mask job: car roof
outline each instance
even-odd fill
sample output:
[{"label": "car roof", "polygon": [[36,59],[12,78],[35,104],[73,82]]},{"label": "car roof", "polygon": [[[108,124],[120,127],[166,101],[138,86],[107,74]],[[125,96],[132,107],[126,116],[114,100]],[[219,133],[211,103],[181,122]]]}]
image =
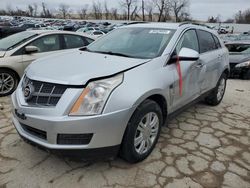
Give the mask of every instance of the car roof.
[{"label": "car roof", "polygon": [[124,26],[127,27],[139,27],[146,28],[150,28],[154,27],[153,28],[172,29],[176,29],[178,28],[180,24],[178,23],[141,23],[137,24],[131,24]]},{"label": "car roof", "polygon": [[67,34],[80,35],[94,40],[94,38],[90,36],[87,36],[82,33],[68,31],[52,30],[29,30],[25,32],[29,32],[40,35],[55,34]]},{"label": "car roof", "polygon": [[172,29],[176,30],[180,28],[181,29],[190,28],[201,29],[212,33],[216,35],[218,34],[213,30],[209,28],[204,24],[194,23],[190,22],[174,23],[163,23],[144,22],[146,23],[130,24],[129,24],[123,27],[127,27],[131,28],[134,27],[134,28],[138,27],[147,28],[153,28],[168,29]]}]

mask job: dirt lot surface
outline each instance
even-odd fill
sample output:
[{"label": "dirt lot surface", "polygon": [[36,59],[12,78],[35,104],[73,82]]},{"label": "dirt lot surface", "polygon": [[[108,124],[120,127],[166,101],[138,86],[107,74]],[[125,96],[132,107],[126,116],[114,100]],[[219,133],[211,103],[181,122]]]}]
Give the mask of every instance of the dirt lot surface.
[{"label": "dirt lot surface", "polygon": [[159,142],[156,148],[147,160],[138,164],[130,165],[118,158],[110,161],[88,162],[77,162],[50,154],[40,150],[23,142],[17,134],[11,122],[10,105],[10,98],[0,98],[0,187],[61,187],[82,187],[86,188],[107,187],[155,187],[178,188],[221,187],[244,188],[250,188],[250,81],[233,80],[229,80],[226,94],[222,104],[216,107],[209,107],[201,103],[194,106],[187,110],[169,123],[168,127],[163,128]]}]

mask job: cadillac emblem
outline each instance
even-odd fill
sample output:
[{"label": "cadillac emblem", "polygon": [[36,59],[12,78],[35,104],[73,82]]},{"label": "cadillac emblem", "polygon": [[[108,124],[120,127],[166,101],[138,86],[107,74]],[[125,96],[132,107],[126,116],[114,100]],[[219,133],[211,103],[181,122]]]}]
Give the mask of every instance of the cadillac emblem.
[{"label": "cadillac emblem", "polygon": [[26,101],[30,100],[32,97],[34,92],[34,88],[32,84],[31,83],[26,86],[25,87],[23,91],[24,96]]}]

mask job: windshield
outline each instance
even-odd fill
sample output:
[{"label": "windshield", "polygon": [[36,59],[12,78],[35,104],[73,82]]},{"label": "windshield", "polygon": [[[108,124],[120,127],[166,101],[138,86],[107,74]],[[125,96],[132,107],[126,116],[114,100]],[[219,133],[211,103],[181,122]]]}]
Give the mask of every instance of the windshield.
[{"label": "windshield", "polygon": [[112,55],[119,55],[127,57],[147,59],[151,59],[160,56],[163,52],[168,44],[173,35],[175,30],[168,29],[146,28],[136,28],[122,28],[114,30],[113,32],[101,38],[95,42],[89,45],[87,50],[98,53],[106,53]]},{"label": "windshield", "polygon": [[36,36],[37,36],[37,34],[33,34],[35,33],[24,31],[26,32],[21,32],[7,37],[0,40],[0,49],[1,51],[5,51],[10,50],[20,45],[30,39]]}]

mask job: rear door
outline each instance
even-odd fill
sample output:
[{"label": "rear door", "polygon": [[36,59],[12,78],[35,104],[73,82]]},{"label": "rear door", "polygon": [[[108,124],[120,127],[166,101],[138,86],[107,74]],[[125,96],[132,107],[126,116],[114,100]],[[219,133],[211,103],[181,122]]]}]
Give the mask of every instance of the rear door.
[{"label": "rear door", "polygon": [[213,34],[207,31],[201,30],[197,30],[198,37],[200,49],[200,64],[201,76],[200,80],[202,81],[201,84],[201,93],[203,93],[210,90],[215,87],[218,79],[218,64],[220,60],[221,62],[222,57],[221,53],[223,53],[218,48],[222,48],[216,44]]},{"label": "rear door", "polygon": [[63,47],[65,49],[71,49],[83,47],[89,45],[92,41],[93,43],[93,40],[82,36],[76,35],[64,34],[63,37],[64,44]]}]

